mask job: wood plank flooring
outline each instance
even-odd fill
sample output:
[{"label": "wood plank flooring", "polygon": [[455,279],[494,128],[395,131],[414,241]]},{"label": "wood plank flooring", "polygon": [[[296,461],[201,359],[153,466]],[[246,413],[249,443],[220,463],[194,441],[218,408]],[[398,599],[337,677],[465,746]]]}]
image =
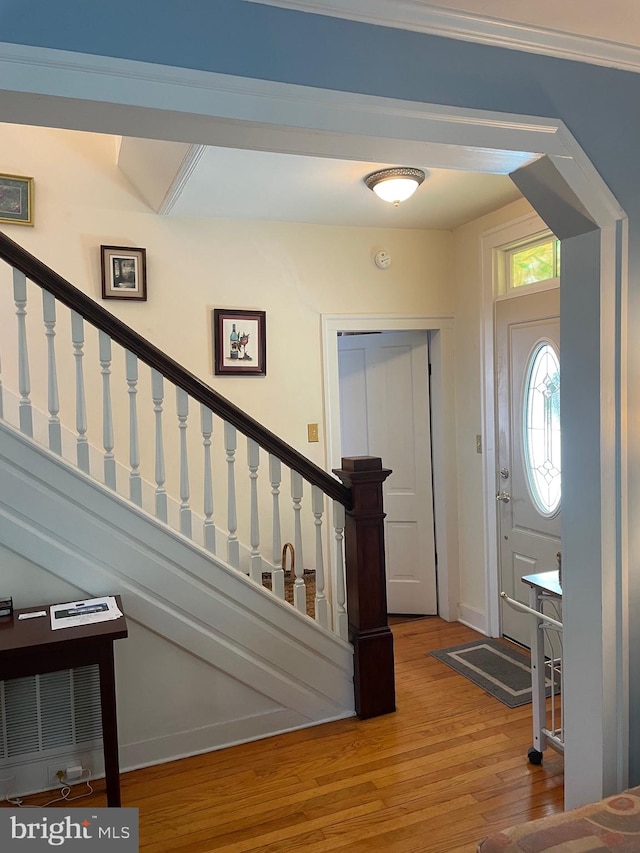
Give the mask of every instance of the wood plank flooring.
[{"label": "wood plank flooring", "polygon": [[[530,705],[513,710],[506,707],[427,654],[429,650],[467,642],[479,635],[457,623],[449,624],[435,617],[393,625],[397,668],[397,713],[367,721],[345,720],[122,775],[123,805],[140,809],[140,849],[146,853],[177,851],[192,853],[373,853],[474,853],[477,841],[493,830],[563,810],[563,759],[548,749],[541,767],[529,765],[525,755],[532,741]],[[105,805],[103,782],[96,782],[96,794],[73,805]]]}]

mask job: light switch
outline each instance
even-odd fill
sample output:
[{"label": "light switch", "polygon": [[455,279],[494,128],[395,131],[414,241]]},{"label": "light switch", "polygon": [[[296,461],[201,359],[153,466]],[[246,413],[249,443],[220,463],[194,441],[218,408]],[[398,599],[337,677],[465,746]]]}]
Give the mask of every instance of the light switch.
[{"label": "light switch", "polygon": [[317,423],[307,424],[308,434],[308,442],[310,443],[319,441],[319,432]]}]

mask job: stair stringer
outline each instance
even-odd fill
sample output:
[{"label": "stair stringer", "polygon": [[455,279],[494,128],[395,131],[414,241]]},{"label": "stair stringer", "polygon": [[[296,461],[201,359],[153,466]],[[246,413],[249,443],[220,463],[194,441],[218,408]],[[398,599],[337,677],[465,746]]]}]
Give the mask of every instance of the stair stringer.
[{"label": "stair stringer", "polygon": [[[20,395],[2,382],[1,387],[0,419],[19,431],[20,417]],[[34,441],[44,447],[48,447],[49,423],[49,415],[34,405],[32,400],[31,409]],[[77,441],[77,434],[63,423],[60,423],[62,442],[62,457],[70,461],[72,468]],[[90,476],[95,477],[97,472],[102,470],[104,450],[88,441],[89,465]],[[180,500],[170,494],[166,493],[169,524],[174,530],[179,530]],[[142,506],[149,512],[155,501],[155,484],[141,477],[142,495]],[[192,509],[193,541],[203,546],[202,529],[204,518]],[[251,546],[239,540],[240,566],[248,572],[251,556]],[[119,486],[125,482],[127,488],[130,469],[115,457],[116,479]],[[271,574],[274,569],[273,563],[263,555],[263,571]],[[214,524],[216,541],[224,541],[225,531]],[[127,492],[120,489],[118,493],[127,499]],[[5,361],[2,367],[6,369]],[[98,476],[98,482],[103,482]]]},{"label": "stair stringer", "polygon": [[4,423],[0,424],[0,539],[5,546],[91,596],[121,593],[127,616],[293,712],[301,726],[353,715],[353,648],[206,551]]}]

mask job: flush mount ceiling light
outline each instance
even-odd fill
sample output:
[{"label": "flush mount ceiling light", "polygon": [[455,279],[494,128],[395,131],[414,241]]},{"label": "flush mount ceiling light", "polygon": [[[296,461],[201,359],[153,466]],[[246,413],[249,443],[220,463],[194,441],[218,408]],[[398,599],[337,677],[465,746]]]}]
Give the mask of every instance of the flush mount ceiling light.
[{"label": "flush mount ceiling light", "polygon": [[425,172],[417,168],[407,167],[397,167],[380,170],[372,173],[364,178],[364,184],[383,200],[397,206],[402,201],[408,199],[425,179]]}]

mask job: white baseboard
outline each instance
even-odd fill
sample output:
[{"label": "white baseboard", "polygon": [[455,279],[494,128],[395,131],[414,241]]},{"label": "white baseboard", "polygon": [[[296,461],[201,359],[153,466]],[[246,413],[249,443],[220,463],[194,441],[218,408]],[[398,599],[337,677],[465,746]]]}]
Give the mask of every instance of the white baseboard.
[{"label": "white baseboard", "polygon": [[[120,772],[124,773],[222,749],[233,746],[274,736],[309,727],[309,721],[286,708],[266,713],[129,744],[120,744]],[[104,764],[102,748],[96,747],[53,757],[40,757],[31,761],[21,760],[19,764],[3,767],[0,771],[0,798],[22,798],[47,790],[51,791],[51,799],[55,798],[59,785],[51,782],[52,768],[57,767],[64,768],[71,765],[80,765],[92,771],[89,781],[104,778]],[[314,722],[314,726],[353,716],[355,712],[347,711],[333,717]],[[81,795],[85,784],[84,780],[73,786],[72,796]]]},{"label": "white baseboard", "polygon": [[311,724],[285,709],[260,716],[236,720],[170,736],[122,746],[120,750],[122,773],[160,764],[272,737],[354,716],[355,712],[349,711]]},{"label": "white baseboard", "polygon": [[489,635],[488,622],[486,613],[463,603],[459,603],[459,614],[458,621],[470,628],[479,632],[487,636]]}]

